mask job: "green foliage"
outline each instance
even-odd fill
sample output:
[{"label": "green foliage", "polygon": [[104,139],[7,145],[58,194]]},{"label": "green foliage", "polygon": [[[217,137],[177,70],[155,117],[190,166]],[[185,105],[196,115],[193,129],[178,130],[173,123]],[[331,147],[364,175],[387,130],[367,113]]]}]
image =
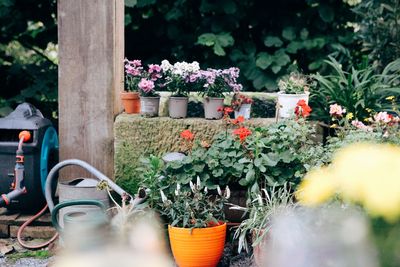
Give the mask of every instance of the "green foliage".
[{"label": "green foliage", "polygon": [[[142,58],[146,62],[158,62],[165,58],[171,61],[184,61],[198,60],[204,67],[225,68],[229,66],[239,66],[242,72],[242,82],[246,91],[272,91],[277,89],[277,82],[280,77],[298,68],[306,73],[323,69],[323,61],[329,53],[348,61],[352,55],[359,53],[355,43],[352,28],[346,27],[346,22],[354,20],[355,15],[343,1],[329,0],[304,0],[262,1],[250,0],[242,1],[234,0],[212,1],[208,0],[184,1],[153,1],[127,0],[126,39],[126,55],[131,58]],[[163,40],[162,45],[155,40]]]},{"label": "green foliage", "polygon": [[[329,122],[330,118],[329,111],[329,106],[336,103],[345,108],[348,112],[352,112],[355,117],[361,121],[369,117],[371,112],[377,112],[392,109],[392,103],[385,99],[389,96],[394,95],[400,95],[400,88],[399,84],[400,78],[400,59],[388,64],[381,73],[377,73],[377,69],[375,65],[370,66],[365,63],[360,68],[350,67],[348,72],[338,61],[331,57],[326,62],[332,70],[332,74],[326,75],[317,74],[312,76],[318,84],[315,89],[311,91],[311,106],[313,109],[312,115],[314,119]],[[399,108],[399,102],[395,103]]]},{"label": "green foliage", "polygon": [[253,194],[249,206],[245,208],[237,206],[230,207],[233,209],[243,210],[249,213],[248,218],[242,221],[240,225],[235,231],[234,238],[238,240],[238,252],[240,253],[242,249],[248,250],[248,244],[247,240],[250,236],[252,240],[252,246],[255,246],[263,242],[264,237],[267,235],[272,226],[272,222],[271,221],[273,216],[280,212],[291,209],[295,207],[294,198],[289,187],[285,185],[279,188],[273,187],[269,192],[264,189],[262,191],[265,196],[263,197],[259,194]]},{"label": "green foliage", "polygon": [[[179,184],[177,185],[173,194],[168,197],[160,190],[162,202],[159,205],[160,213],[168,219],[168,223],[172,226],[187,228],[203,228],[208,227],[211,225],[218,225],[220,221],[224,221],[224,205],[227,201],[230,195],[229,187],[228,189],[227,187],[223,195],[218,186],[218,195],[212,195],[208,194],[208,189],[201,182],[198,177],[196,184],[190,183],[190,189],[181,188]],[[174,186],[174,183],[170,183],[169,186]]]},{"label": "green foliage", "polygon": [[56,1],[30,0],[22,1],[8,0],[6,1],[0,1],[0,34],[0,82],[1,86],[0,97],[0,116],[4,116],[19,103],[26,101],[30,102],[40,109],[46,117],[56,119],[57,101],[57,32],[55,15],[56,13]]},{"label": "green foliage", "polygon": [[356,33],[356,38],[362,41],[363,50],[367,53],[372,61],[376,61],[379,65],[382,68],[391,62],[399,58],[400,58],[400,2],[397,0],[364,0],[353,9],[359,17],[359,25],[356,25],[360,28]]}]

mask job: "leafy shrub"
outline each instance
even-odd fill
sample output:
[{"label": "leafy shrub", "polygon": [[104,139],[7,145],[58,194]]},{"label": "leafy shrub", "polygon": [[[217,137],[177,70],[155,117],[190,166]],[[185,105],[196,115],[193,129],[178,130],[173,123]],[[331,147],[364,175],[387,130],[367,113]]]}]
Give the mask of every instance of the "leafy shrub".
[{"label": "leafy shrub", "polygon": [[[365,64],[358,69],[352,67],[347,72],[338,61],[331,57],[325,62],[332,68],[332,73],[327,75],[322,75],[318,73],[312,76],[319,84],[311,92],[311,105],[313,109],[313,119],[330,122],[329,107],[332,104],[339,104],[361,121],[369,116],[373,112],[378,112],[384,110],[389,110],[393,108],[393,103],[385,98],[394,95],[400,95],[400,59],[388,64],[381,73],[377,73],[376,65],[369,66]],[[395,105],[399,106],[398,101]]]}]

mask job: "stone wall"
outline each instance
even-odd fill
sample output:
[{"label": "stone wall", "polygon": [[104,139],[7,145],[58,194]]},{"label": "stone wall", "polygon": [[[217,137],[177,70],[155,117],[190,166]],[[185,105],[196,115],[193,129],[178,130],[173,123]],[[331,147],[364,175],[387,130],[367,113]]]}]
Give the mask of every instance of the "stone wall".
[{"label": "stone wall", "polygon": [[[222,120],[207,120],[200,118],[174,119],[167,117],[144,118],[139,115],[120,114],[116,119],[114,124],[115,142],[115,176],[117,180],[122,186],[132,188],[137,184],[137,173],[136,168],[139,166],[140,158],[152,155],[161,156],[168,152],[178,151],[180,144],[180,133],[186,129],[190,129],[196,136],[197,140],[211,141],[216,134],[224,130],[224,124]],[[274,122],[274,118],[257,118],[249,120],[244,124],[248,126],[260,126],[270,124]]]}]

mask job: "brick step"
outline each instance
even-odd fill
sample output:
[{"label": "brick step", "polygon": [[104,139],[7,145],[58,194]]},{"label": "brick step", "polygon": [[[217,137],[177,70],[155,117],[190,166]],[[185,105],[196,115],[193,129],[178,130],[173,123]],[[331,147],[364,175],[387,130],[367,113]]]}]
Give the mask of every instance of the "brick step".
[{"label": "brick step", "polygon": [[[33,214],[22,214],[18,212],[8,210],[4,208],[0,208],[0,238],[12,238],[16,237],[19,227],[33,216]],[[34,238],[49,239],[55,234],[56,230],[52,226],[50,213],[47,212],[24,229],[23,236],[25,238]]]}]

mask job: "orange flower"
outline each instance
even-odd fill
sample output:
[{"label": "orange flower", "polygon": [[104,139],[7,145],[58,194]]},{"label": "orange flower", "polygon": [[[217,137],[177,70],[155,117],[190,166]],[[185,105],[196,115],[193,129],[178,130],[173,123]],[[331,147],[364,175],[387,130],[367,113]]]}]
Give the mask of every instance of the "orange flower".
[{"label": "orange flower", "polygon": [[189,130],[185,130],[180,133],[181,138],[182,138],[189,141],[194,139],[194,134]]},{"label": "orange flower", "polygon": [[295,111],[296,116],[298,117],[302,116],[301,117],[305,118],[309,116],[312,110],[310,106],[309,107],[305,100],[301,99],[303,100],[299,100],[296,106]]},{"label": "orange flower", "polygon": [[239,117],[238,115],[238,118],[233,120],[232,122],[234,125],[239,124],[245,121],[245,120],[244,116],[240,115]]},{"label": "orange flower", "polygon": [[251,130],[247,129],[249,128],[243,127],[239,127],[241,128],[236,129],[233,131],[233,135],[234,135],[238,136],[241,142],[243,142],[248,136],[252,134]]}]

